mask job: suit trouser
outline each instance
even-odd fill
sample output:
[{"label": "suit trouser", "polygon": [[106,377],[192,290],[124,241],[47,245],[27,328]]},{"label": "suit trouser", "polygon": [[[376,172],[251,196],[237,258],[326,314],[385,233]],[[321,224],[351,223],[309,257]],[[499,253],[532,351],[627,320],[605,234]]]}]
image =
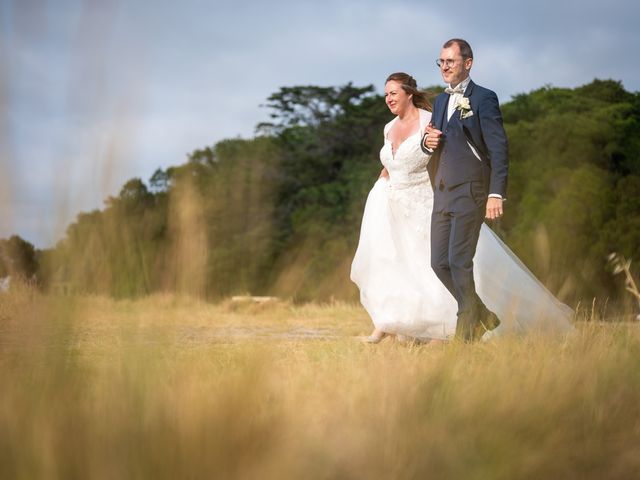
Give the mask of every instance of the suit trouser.
[{"label": "suit trouser", "polygon": [[486,195],[480,182],[469,182],[450,189],[437,190],[431,224],[431,265],[437,276],[458,302],[458,322],[455,335],[464,339],[469,338],[472,330],[481,315],[485,313],[486,308],[476,293],[473,271],[473,260],[476,250],[480,229],[484,218],[486,202]]}]

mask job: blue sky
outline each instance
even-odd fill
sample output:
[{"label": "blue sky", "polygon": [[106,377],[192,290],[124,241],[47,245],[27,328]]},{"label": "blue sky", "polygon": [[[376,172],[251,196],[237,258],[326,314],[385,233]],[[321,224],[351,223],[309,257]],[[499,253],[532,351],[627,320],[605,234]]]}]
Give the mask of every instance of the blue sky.
[{"label": "blue sky", "polygon": [[640,16],[638,2],[630,0],[588,1],[462,1],[443,3],[428,1],[271,0],[204,1],[82,0],[0,0],[0,238],[16,233],[41,248],[53,245],[79,212],[102,207],[105,197],[116,194],[127,179],[138,176],[147,181],[156,168],[184,163],[189,152],[229,137],[252,138],[256,124],[267,119],[268,112],[259,106],[283,85],[374,85],[381,91],[387,74],[403,70],[415,76],[422,87],[442,83],[434,61],[444,40],[456,36],[468,39],[474,49],[475,61],[472,76],[476,82],[495,90],[502,101],[545,85],[573,87],[601,78],[619,79],[628,90],[640,91],[640,70],[634,62],[640,47],[637,20]]}]

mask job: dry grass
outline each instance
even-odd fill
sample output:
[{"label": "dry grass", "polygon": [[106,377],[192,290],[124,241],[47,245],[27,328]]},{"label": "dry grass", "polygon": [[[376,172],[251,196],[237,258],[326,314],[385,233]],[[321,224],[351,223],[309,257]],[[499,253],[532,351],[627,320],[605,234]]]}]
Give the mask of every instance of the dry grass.
[{"label": "dry grass", "polygon": [[25,289],[0,298],[0,477],[16,479],[47,478],[403,478],[500,479],[529,478],[635,478],[640,468],[640,333],[637,325],[585,323],[569,338],[500,338],[486,344],[406,347],[387,341],[377,346],[362,345],[353,336],[369,332],[367,316],[359,307],[343,304],[295,306],[282,302],[259,305],[227,303],[213,305],[183,298],[156,296],[137,301],[114,301],[99,297],[71,298],[43,297]]}]

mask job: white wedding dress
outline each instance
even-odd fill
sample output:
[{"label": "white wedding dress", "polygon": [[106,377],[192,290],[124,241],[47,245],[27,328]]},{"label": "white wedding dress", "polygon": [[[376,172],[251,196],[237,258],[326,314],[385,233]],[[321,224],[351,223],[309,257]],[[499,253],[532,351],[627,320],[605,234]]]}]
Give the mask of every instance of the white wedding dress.
[{"label": "white wedding dress", "polygon": [[[351,280],[359,286],[361,302],[376,327],[388,333],[401,334],[417,338],[449,339],[455,334],[457,305],[453,297],[436,276],[430,265],[430,222],[433,203],[433,193],[426,167],[430,157],[420,149],[421,133],[429,121],[431,113],[420,109],[420,130],[408,138],[392,153],[392,142],[386,137],[396,119],[387,124],[384,130],[384,144],[380,153],[381,162],[389,173],[389,179],[379,178],[368,195],[363,217],[359,242],[351,270]],[[487,307],[498,315],[502,324],[487,336],[499,334],[507,331],[522,332],[533,330],[565,331],[571,328],[572,310],[557,300],[533,275],[487,225],[483,224],[481,230],[474,262],[474,275],[477,292]]]}]

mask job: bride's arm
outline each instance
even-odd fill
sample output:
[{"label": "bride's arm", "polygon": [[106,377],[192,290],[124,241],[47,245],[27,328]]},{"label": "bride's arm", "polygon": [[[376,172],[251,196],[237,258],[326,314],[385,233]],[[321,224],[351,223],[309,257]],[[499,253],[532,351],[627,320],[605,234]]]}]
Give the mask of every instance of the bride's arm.
[{"label": "bride's arm", "polygon": [[387,167],[383,167],[383,168],[379,176],[379,178],[389,178],[389,174],[386,168]]}]

